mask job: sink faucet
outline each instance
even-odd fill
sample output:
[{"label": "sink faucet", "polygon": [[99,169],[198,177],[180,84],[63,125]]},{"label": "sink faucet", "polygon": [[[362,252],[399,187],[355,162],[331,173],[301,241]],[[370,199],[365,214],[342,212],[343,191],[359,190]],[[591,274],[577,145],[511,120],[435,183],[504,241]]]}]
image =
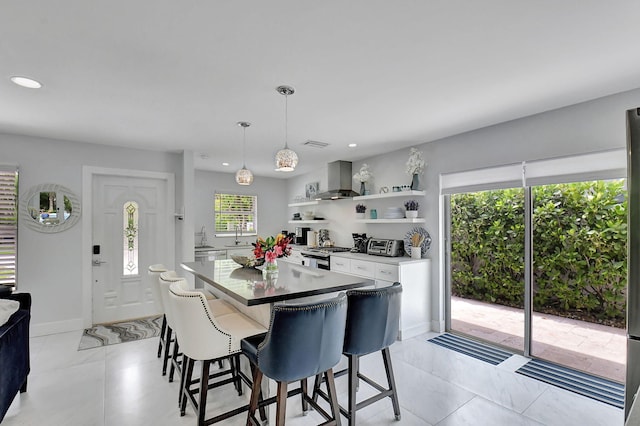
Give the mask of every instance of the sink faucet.
[{"label": "sink faucet", "polygon": [[238,238],[238,232],[240,232],[240,236],[242,236],[242,228],[240,225],[236,224],[235,227],[235,245],[239,245],[240,244],[240,240]]},{"label": "sink faucet", "polygon": [[207,239],[205,226],[203,225],[200,232],[201,236],[200,246],[204,246],[207,245]]}]

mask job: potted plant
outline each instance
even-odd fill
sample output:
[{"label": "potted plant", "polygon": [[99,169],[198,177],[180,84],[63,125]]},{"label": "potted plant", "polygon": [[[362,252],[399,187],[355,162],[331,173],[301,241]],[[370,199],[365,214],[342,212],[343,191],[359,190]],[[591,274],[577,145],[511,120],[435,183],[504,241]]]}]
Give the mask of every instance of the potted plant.
[{"label": "potted plant", "polygon": [[415,200],[409,200],[404,203],[404,205],[406,210],[405,214],[406,218],[417,218],[418,213],[419,203]]},{"label": "potted plant", "polygon": [[355,207],[356,211],[356,217],[360,219],[364,219],[365,213],[367,208],[365,205],[361,204],[357,204]]}]

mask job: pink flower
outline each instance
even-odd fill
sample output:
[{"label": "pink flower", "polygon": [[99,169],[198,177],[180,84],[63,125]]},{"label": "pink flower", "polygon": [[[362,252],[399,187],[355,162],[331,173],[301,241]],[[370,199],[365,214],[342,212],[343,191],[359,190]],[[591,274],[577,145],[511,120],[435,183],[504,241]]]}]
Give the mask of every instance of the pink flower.
[{"label": "pink flower", "polygon": [[275,246],[274,248],[275,254],[277,257],[281,257],[283,253],[282,247],[280,246]]},{"label": "pink flower", "polygon": [[272,262],[276,260],[277,256],[277,254],[273,251],[268,251],[266,252],[265,253],[265,258],[267,262]]}]

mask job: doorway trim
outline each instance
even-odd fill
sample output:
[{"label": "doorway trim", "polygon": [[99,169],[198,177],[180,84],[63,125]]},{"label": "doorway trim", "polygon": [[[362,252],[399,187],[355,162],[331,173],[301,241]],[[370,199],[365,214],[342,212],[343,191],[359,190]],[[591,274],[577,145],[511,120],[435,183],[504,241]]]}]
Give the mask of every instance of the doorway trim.
[{"label": "doorway trim", "polygon": [[[175,209],[175,177],[173,173],[110,168],[82,166],[82,286],[82,303],[83,323],[84,327],[92,326],[93,315],[92,300],[92,244],[93,214],[92,210],[93,200],[92,188],[95,176],[100,175],[137,178],[148,178],[166,181],[166,197],[167,215],[173,218]],[[169,220],[169,239],[169,257],[175,260],[175,224],[174,220]]]}]

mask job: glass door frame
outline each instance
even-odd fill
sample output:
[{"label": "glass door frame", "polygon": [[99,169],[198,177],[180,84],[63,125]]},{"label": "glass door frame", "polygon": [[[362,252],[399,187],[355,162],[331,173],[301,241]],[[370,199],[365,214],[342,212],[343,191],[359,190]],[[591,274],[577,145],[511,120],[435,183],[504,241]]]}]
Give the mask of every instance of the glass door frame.
[{"label": "glass door frame", "polygon": [[[532,191],[530,186],[524,186],[524,235],[524,249],[523,258],[525,263],[524,282],[524,349],[521,354],[527,357],[531,357],[532,330],[533,302],[533,248],[532,244],[533,240],[533,208]],[[445,283],[445,331],[453,331],[451,328],[451,295],[452,291],[451,274],[451,195],[443,194],[444,233],[444,260],[443,265],[445,269],[444,273]],[[516,350],[514,347],[509,349]]]}]

